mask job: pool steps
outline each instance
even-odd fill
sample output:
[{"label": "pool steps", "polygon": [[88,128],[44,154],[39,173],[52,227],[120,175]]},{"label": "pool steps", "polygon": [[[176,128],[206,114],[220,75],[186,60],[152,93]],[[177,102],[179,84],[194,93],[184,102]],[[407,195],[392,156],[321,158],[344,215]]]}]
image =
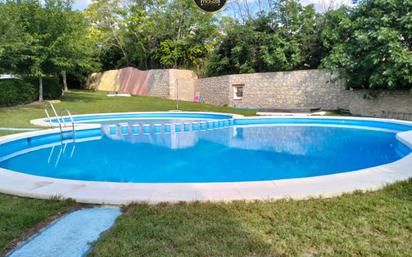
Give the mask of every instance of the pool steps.
[{"label": "pool steps", "polygon": [[[74,143],[76,132],[74,119],[73,117],[68,109],[63,109],[60,116],[58,115],[56,110],[52,102],[48,101],[45,102],[49,105],[45,105],[44,111],[49,122],[52,120],[49,114],[48,110],[48,106],[50,107],[57,121],[60,130],[60,134],[61,140],[62,141],[66,139],[72,139]],[[68,118],[71,125],[71,138],[65,138],[66,131],[63,129],[67,127],[66,121],[67,120],[63,118],[65,113]],[[50,125],[52,127],[53,127],[51,123]]]},{"label": "pool steps", "polygon": [[121,123],[104,126],[103,125],[102,129],[107,135],[134,136],[140,135],[177,133],[185,132],[202,131],[215,129],[227,127],[231,126],[235,123],[233,119],[225,119],[223,120],[206,120],[189,122],[175,123],[154,124],[126,123]]}]

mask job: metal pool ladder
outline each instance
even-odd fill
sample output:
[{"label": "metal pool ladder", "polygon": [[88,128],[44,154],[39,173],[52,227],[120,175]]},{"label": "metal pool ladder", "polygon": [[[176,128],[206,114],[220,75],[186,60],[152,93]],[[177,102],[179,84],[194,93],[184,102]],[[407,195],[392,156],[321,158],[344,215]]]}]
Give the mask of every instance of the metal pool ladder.
[{"label": "metal pool ladder", "polygon": [[[50,107],[52,111],[59,126],[61,139],[63,142],[64,136],[64,132],[63,128],[69,126],[66,122],[64,117],[63,114],[67,114],[66,116],[70,119],[72,131],[72,138],[74,142],[75,140],[75,125],[74,120],[69,110],[65,109],[62,111],[60,116],[58,115],[56,110],[52,102],[47,101],[47,103]],[[48,120],[51,127],[53,127],[52,122],[52,120],[47,107],[47,104],[44,110],[46,114]]]}]

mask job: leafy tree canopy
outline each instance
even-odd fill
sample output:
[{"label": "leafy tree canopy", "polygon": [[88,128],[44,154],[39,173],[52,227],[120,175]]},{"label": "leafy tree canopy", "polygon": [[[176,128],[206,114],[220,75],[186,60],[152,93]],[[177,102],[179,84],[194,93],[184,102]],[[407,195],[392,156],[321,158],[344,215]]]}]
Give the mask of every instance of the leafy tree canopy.
[{"label": "leafy tree canopy", "polygon": [[326,68],[337,73],[353,88],[392,89],[412,89],[412,55],[411,51],[412,25],[412,2],[408,0],[363,0],[357,5],[317,14],[313,6],[302,6],[298,0],[267,0],[261,11],[254,14],[245,8],[239,8],[241,18],[225,13],[211,14],[201,11],[192,0],[96,0],[84,11],[73,11],[72,0],[0,0],[0,72],[10,72],[40,78],[58,74],[65,78],[66,72],[84,79],[92,71],[132,66],[142,69],[169,68],[179,68],[192,69],[202,76],[304,69]]},{"label": "leafy tree canopy", "polygon": [[227,33],[223,38],[220,44],[213,53],[209,61],[205,71],[206,75],[215,75],[237,73],[245,73],[301,69],[316,68],[320,62],[318,50],[317,46],[318,42],[319,27],[318,20],[319,15],[314,10],[313,6],[303,7],[297,1],[281,0],[268,12],[262,12],[258,14],[257,18],[248,20],[245,24],[236,24],[230,27]]},{"label": "leafy tree canopy", "polygon": [[35,0],[21,0],[17,1],[0,1],[1,34],[0,39],[0,66],[3,71],[39,78],[39,99],[42,100],[42,78],[59,73],[63,71],[72,71],[79,67],[85,72],[89,72],[96,64],[92,57],[93,45],[87,40],[89,23],[85,19],[82,13],[73,11],[71,7],[72,3],[71,0],[47,0],[43,1]]},{"label": "leafy tree canopy", "polygon": [[358,7],[350,10],[337,10],[326,14],[329,24],[326,29],[322,32],[324,45],[331,49],[330,54],[322,60],[322,66],[337,72],[345,79],[349,86],[354,88],[391,89],[412,89],[412,0],[369,0],[361,2]]},{"label": "leafy tree canopy", "polygon": [[118,0],[102,0],[94,3],[85,11],[93,25],[93,35],[99,44],[101,62],[105,68],[115,68],[125,66],[134,66],[141,69],[160,68],[189,68],[200,69],[204,58],[210,54],[212,47],[216,42],[215,38],[217,34],[217,19],[213,15],[202,12],[195,6],[192,0],[177,0],[173,1],[157,0],[145,0],[133,2],[125,2]]}]

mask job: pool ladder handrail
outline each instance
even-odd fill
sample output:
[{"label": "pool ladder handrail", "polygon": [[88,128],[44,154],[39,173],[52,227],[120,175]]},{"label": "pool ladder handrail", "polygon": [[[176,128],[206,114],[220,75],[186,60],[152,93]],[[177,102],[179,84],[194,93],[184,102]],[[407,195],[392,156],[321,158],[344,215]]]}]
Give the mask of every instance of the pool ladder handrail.
[{"label": "pool ladder handrail", "polygon": [[63,115],[64,113],[68,114],[65,116],[68,117],[70,120],[72,131],[72,137],[74,142],[75,140],[75,123],[73,117],[70,112],[66,107],[61,113],[60,117],[65,128],[66,126],[66,124],[65,119]]},{"label": "pool ladder handrail", "polygon": [[[69,117],[71,122],[72,128],[72,137],[74,142],[75,140],[75,125],[74,120],[69,110],[68,109],[64,109],[59,117],[56,110],[52,102],[48,101],[45,102],[51,107],[51,108],[59,126],[61,139],[63,142],[64,137],[63,136],[63,126],[66,127],[66,123],[62,115],[66,112],[67,113],[67,117]],[[51,122],[51,117],[46,106],[44,110],[46,114],[48,121],[51,127],[53,127],[52,120]]]}]

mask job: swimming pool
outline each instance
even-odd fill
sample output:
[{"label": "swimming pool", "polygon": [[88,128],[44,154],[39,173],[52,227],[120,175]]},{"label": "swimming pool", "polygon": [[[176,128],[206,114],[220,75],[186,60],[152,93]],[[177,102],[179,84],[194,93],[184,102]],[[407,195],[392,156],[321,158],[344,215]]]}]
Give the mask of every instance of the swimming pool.
[{"label": "swimming pool", "polygon": [[[83,124],[72,139],[70,129],[65,134],[63,144],[57,129],[52,132],[32,132],[9,138],[0,143],[0,166],[2,173],[13,174],[43,181],[47,184],[38,188],[48,191],[46,186],[62,183],[69,187],[87,185],[117,192],[116,203],[142,199],[142,189],[147,202],[162,191],[165,197],[158,195],[158,199],[173,200],[231,199],[226,192],[234,199],[273,197],[278,195],[268,191],[285,190],[286,184],[295,183],[292,192],[284,191],[282,196],[293,196],[293,192],[302,195],[320,194],[331,191],[328,187],[352,177],[351,190],[364,189],[359,183],[363,181],[371,188],[371,182],[374,186],[411,176],[411,170],[398,169],[412,164],[410,139],[412,128],[411,123],[376,119],[342,118],[315,118],[256,117],[248,118],[232,115],[205,113],[138,113],[74,116],[75,122]],[[308,194],[302,186],[300,193],[297,184],[306,182],[315,187],[314,181],[320,181],[319,188]],[[114,202],[101,196],[99,201],[89,199],[85,202]],[[392,171],[382,181],[375,182],[387,170]],[[46,194],[39,189],[36,196]],[[42,121],[46,125],[57,121]],[[63,190],[62,195],[70,196],[68,192]],[[392,166],[398,167],[394,174]],[[141,195],[136,195],[134,190],[138,190]],[[74,197],[82,202],[82,197]],[[129,190],[130,194],[121,196]],[[324,182],[329,178],[332,183]],[[234,197],[235,192],[241,196]]]}]

